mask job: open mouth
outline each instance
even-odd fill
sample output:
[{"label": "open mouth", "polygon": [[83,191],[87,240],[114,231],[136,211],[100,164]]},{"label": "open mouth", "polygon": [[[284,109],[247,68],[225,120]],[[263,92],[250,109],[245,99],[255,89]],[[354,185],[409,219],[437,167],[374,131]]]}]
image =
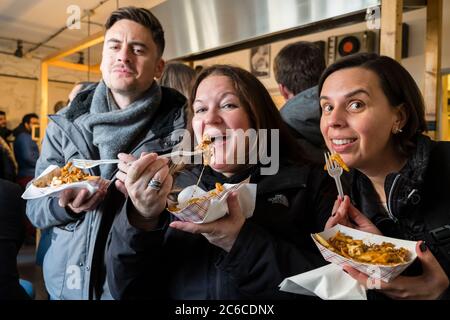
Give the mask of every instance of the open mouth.
[{"label": "open mouth", "polygon": [[215,144],[219,144],[226,143],[226,141],[231,137],[224,135],[222,136],[211,136],[210,138],[212,143]]}]

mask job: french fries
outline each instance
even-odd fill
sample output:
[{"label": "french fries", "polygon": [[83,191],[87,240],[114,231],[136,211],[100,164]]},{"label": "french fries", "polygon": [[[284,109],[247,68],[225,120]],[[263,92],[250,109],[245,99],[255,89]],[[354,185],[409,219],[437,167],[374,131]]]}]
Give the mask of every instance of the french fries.
[{"label": "french fries", "polygon": [[[210,191],[204,195],[200,197],[193,197],[186,202],[187,205],[189,205],[200,202],[208,200],[214,197],[219,195],[221,192],[225,190],[222,184],[217,182],[215,185],[216,188]],[[168,206],[168,210],[172,212],[176,212],[181,210],[182,209],[176,206],[177,205],[173,205],[169,207]]]},{"label": "french fries", "polygon": [[327,241],[318,234],[314,235],[315,239],[322,245],[328,249],[346,258],[359,262],[380,265],[390,266],[407,263],[410,259],[410,252],[406,249],[402,247],[396,249],[394,244],[387,242],[383,242],[380,244],[366,244],[361,240],[355,240],[351,237],[339,231]]},{"label": "french fries", "polygon": [[90,180],[94,180],[98,179],[98,177],[90,175],[84,172],[80,169],[72,166],[72,162],[68,162],[63,168],[58,168],[53,172],[41,178],[35,180],[33,183],[36,187],[44,188],[47,187],[54,187],[66,184],[84,181]]},{"label": "french fries", "polygon": [[[345,163],[341,157],[338,153],[333,153],[330,157],[330,161],[333,161],[343,168],[345,171],[349,172],[349,168],[348,167]],[[326,165],[325,164],[324,169],[326,172],[327,170]]]},{"label": "french fries", "polygon": [[203,153],[203,163],[206,167],[210,164],[212,155],[212,142],[210,137],[208,134],[204,134],[202,138],[202,140],[196,147],[197,150],[201,150]]}]

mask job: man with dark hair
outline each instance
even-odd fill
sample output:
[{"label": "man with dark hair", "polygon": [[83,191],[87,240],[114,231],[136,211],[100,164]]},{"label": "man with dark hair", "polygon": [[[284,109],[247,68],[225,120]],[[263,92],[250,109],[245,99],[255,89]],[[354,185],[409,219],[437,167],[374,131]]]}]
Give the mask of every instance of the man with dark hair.
[{"label": "man with dark hair", "polygon": [[14,145],[14,152],[18,167],[17,182],[24,188],[26,188],[27,183],[34,178],[35,169],[39,154],[39,148],[36,142],[32,140],[32,127],[35,125],[39,125],[39,118],[37,114],[33,113],[30,113],[23,116],[21,124],[13,130],[13,135],[15,136]]},{"label": "man with dark hair", "polygon": [[320,47],[313,43],[301,41],[290,44],[281,49],[274,61],[274,72],[280,93],[285,98],[286,102],[280,111],[283,119],[289,126],[297,138],[297,141],[307,154],[311,160],[323,162],[324,141],[320,131],[320,107],[317,86],[321,74],[325,68],[325,57]]},{"label": "man with dark hair", "polygon": [[11,133],[13,132],[7,128],[7,121],[6,114],[5,112],[0,110],[0,138],[3,138],[6,142],[8,137]]},{"label": "man with dark hair", "polygon": [[[70,105],[51,117],[42,146],[42,154],[37,163],[36,176],[52,164],[62,166],[74,158],[95,159],[116,159],[119,153],[128,153],[137,158],[144,152],[167,153],[181,140],[172,132],[185,127],[185,98],[175,90],[159,86],[154,79],[160,76],[164,66],[162,55],[164,48],[164,33],[160,23],[150,11],[142,8],[126,7],[113,12],[107,22],[101,62],[102,81],[78,93]],[[27,214],[36,227],[49,229],[51,234],[51,244],[44,258],[43,269],[46,286],[52,299],[111,299],[107,280],[104,256],[113,219],[126,201],[121,184],[113,181],[107,189],[101,188],[92,194],[85,189],[66,189],[58,197],[52,196],[27,201]],[[110,180],[115,180],[117,165],[109,164],[89,169],[90,174]]]}]

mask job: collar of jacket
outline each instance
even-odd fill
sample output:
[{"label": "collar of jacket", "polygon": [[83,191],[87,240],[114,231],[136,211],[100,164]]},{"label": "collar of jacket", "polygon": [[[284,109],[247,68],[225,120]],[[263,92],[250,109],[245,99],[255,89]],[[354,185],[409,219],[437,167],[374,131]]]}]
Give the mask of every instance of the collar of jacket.
[{"label": "collar of jacket", "polygon": [[[423,184],[426,171],[430,158],[430,153],[433,143],[429,137],[423,135],[419,135],[416,140],[416,148],[414,153],[408,160],[405,166],[398,172],[388,174],[385,181],[385,189],[387,200],[387,204],[391,217],[399,217],[403,214],[407,214],[407,210],[403,209],[410,205],[415,205],[420,201],[421,187]],[[376,216],[383,211],[379,204],[379,199],[369,179],[359,171],[355,170],[353,178],[352,197],[355,202],[358,203],[363,212],[370,218],[376,220]]]},{"label": "collar of jacket", "polygon": [[320,129],[320,121],[321,115],[319,99],[318,86],[314,86],[299,93],[287,101],[284,106],[280,109],[280,113],[285,123],[287,123],[296,133],[298,135],[302,137],[307,141],[315,146],[320,147],[324,145],[324,141]]}]

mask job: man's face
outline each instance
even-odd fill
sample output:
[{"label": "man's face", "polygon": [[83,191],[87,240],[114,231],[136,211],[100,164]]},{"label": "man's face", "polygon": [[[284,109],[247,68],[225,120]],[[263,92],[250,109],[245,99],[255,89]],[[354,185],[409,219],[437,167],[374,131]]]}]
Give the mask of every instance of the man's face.
[{"label": "man's face", "polygon": [[25,123],[25,127],[28,132],[31,133],[31,129],[33,125],[39,125],[39,119],[34,117],[29,119],[31,120],[27,123]]},{"label": "man's face", "polygon": [[102,56],[101,68],[103,79],[112,92],[114,96],[119,95],[126,97],[137,97],[150,87],[153,81],[154,77],[160,77],[164,64],[163,60],[159,57],[156,45],[149,30],[145,27],[131,20],[124,19],[116,22],[106,33]]},{"label": "man's face", "polygon": [[5,115],[0,115],[0,128],[2,128],[6,127],[7,122],[6,117]]}]

